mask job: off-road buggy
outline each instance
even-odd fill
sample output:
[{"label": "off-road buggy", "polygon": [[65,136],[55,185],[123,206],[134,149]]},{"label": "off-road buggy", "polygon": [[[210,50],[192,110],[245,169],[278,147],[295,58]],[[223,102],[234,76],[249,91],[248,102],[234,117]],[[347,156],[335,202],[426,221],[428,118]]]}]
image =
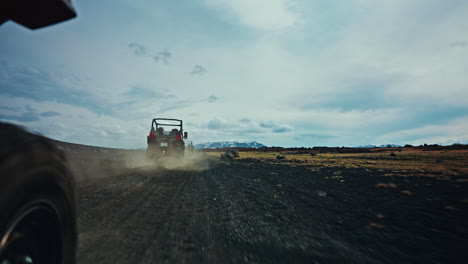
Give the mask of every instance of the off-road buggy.
[{"label": "off-road buggy", "polygon": [[147,138],[147,158],[154,160],[158,160],[164,156],[168,156],[172,157],[179,158],[183,157],[185,152],[185,146],[184,139],[187,139],[188,133],[183,131],[183,121],[178,119],[160,118],[156,118],[152,120],[151,129]]}]

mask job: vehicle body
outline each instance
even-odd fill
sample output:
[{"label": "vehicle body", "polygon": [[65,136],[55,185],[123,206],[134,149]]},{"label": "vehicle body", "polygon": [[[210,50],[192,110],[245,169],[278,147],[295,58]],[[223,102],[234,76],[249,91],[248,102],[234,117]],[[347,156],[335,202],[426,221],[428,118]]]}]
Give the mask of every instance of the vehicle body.
[{"label": "vehicle body", "polygon": [[151,128],[148,136],[147,137],[147,142],[148,146],[147,151],[147,157],[150,159],[158,159],[162,157],[162,156],[183,157],[185,152],[185,146],[184,139],[187,139],[188,133],[183,131],[183,121],[178,119],[162,118],[154,118],[152,121]]},{"label": "vehicle body", "polygon": [[185,141],[186,145],[186,149],[190,152],[193,152],[194,150],[194,146],[192,141]]},{"label": "vehicle body", "polygon": [[[62,152],[47,138],[30,133],[15,125],[0,121],[0,263],[29,263],[74,264],[77,242],[77,225],[75,181],[73,176],[67,166],[66,158]],[[0,2],[0,25],[10,20],[22,25],[31,29],[37,29],[61,22],[76,17],[76,13],[71,4],[70,0],[7,0]]]},{"label": "vehicle body", "polygon": [[68,264],[75,263],[75,256],[77,241],[77,225],[75,183],[74,178],[66,163],[66,156],[47,138],[29,133],[12,124],[0,122],[0,245],[0,263],[35,263]]},{"label": "vehicle body", "polygon": [[68,20],[76,17],[76,13],[72,5],[70,0],[8,0],[0,2],[0,25],[9,20],[11,20],[28,28],[33,29],[37,29]]}]

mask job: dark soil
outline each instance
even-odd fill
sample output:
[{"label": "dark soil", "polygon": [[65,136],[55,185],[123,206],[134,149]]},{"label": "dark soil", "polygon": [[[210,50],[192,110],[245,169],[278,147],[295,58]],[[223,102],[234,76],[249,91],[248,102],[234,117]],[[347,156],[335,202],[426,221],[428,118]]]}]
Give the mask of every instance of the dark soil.
[{"label": "dark soil", "polygon": [[122,171],[112,176],[84,181],[79,184],[79,238],[78,263],[329,263],[465,263],[468,258],[468,182],[456,182],[425,177],[387,177],[389,171],[322,167],[295,166],[286,163],[255,160],[240,160],[218,161],[207,159],[204,171],[189,168],[173,169],[143,167]]}]

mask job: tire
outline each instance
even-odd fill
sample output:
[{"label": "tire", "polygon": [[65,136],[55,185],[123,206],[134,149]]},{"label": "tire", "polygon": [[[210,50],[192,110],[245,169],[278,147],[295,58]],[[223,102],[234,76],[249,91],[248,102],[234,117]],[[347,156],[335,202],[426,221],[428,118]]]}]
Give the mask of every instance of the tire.
[{"label": "tire", "polygon": [[168,151],[167,153],[169,157],[176,159],[182,159],[184,158],[185,152],[184,145],[178,144],[173,144],[168,147]]},{"label": "tire", "polygon": [[0,263],[39,263],[62,264],[75,263],[75,258],[77,242],[77,228],[75,182],[69,170],[65,164],[65,157],[50,140],[24,131],[16,126],[0,122]]},{"label": "tire", "polygon": [[159,161],[163,155],[162,148],[158,146],[155,144],[149,144],[146,151],[146,156],[148,160],[155,161]]}]

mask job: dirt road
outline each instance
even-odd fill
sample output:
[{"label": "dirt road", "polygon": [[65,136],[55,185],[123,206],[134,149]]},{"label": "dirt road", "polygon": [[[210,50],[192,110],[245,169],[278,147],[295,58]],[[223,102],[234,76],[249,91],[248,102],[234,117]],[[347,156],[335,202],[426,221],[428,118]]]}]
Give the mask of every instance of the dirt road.
[{"label": "dirt road", "polygon": [[455,182],[420,177],[391,179],[398,188],[387,188],[388,177],[383,176],[389,172],[347,169],[340,172],[344,177],[333,178],[337,168],[310,168],[278,162],[274,163],[257,160],[216,161],[206,158],[186,167],[169,169],[144,166],[126,170],[111,176],[84,181],[79,184],[79,236],[78,263],[445,263],[464,263],[468,257],[466,250],[468,243],[468,185],[467,181]]}]

